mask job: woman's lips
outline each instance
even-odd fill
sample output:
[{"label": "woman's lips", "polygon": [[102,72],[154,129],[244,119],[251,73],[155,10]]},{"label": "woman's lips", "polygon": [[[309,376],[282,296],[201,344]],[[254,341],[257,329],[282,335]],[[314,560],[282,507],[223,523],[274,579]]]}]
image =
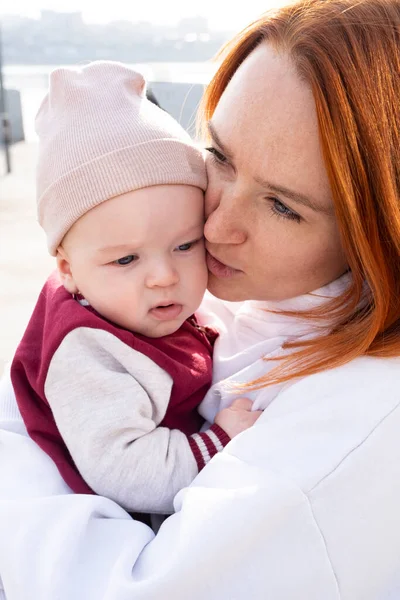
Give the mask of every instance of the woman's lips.
[{"label": "woman's lips", "polygon": [[235,269],[224,264],[214,257],[207,251],[207,265],[210,272],[214,275],[219,278],[229,278],[234,276],[242,272],[242,271]]}]

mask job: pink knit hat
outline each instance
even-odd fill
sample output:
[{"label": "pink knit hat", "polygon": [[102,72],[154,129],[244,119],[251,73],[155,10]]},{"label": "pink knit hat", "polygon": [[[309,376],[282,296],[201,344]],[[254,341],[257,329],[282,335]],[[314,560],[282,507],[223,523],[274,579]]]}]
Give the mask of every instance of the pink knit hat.
[{"label": "pink knit hat", "polygon": [[206,189],[206,172],[202,153],[192,142],[189,136],[173,118],[145,98],[145,80],[139,73],[120,63],[98,61],[78,69],[60,68],[51,73],[49,90],[36,116],[36,130],[40,139],[37,176],[38,221],[46,233],[49,252],[54,255],[65,234],[80,217],[95,206],[115,196],[144,187],[165,184],[184,184]]}]

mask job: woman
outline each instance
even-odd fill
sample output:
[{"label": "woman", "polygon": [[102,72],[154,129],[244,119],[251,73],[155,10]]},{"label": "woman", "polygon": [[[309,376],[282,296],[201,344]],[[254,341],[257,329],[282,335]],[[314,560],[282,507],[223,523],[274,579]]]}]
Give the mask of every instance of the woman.
[{"label": "woman", "polygon": [[[216,358],[214,392],[226,403],[228,395],[220,380],[228,380],[233,393],[247,393],[264,412],[254,427],[231,442],[175,500],[176,513],[165,522],[156,536],[106,498],[70,495],[53,465],[26,436],[12,396],[3,390],[0,468],[0,572],[8,600],[69,598],[122,600],[129,599],[329,599],[374,600],[400,597],[400,525],[397,516],[400,499],[400,403],[398,391],[400,384],[400,189],[399,127],[400,119],[400,6],[397,0],[308,0],[262,17],[242,32],[225,48],[223,61],[206,94],[203,109],[211,140],[209,144],[206,239],[209,253],[210,291],[224,301],[249,301],[238,305],[211,301],[214,317],[222,331]],[[202,412],[211,419],[206,398]]]}]

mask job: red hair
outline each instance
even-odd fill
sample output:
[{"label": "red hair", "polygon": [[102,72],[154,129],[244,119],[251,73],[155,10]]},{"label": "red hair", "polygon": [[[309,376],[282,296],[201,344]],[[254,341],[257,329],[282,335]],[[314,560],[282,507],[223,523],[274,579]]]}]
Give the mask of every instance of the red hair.
[{"label": "red hair", "polygon": [[[388,357],[400,356],[400,0],[304,0],[265,14],[248,26],[224,47],[218,57],[223,61],[204,94],[200,119],[204,123],[211,118],[222,94],[238,67],[259,44],[267,42],[292,59],[299,75],[312,89],[316,106],[322,150],[329,179],[342,242],[352,274],[352,285],[343,295],[305,316],[317,318],[332,317],[333,327],[330,333],[306,342],[286,344],[294,349],[270,374],[254,381],[247,386],[254,389],[339,366],[361,355]],[[366,301],[361,300],[365,281],[368,289]]]}]

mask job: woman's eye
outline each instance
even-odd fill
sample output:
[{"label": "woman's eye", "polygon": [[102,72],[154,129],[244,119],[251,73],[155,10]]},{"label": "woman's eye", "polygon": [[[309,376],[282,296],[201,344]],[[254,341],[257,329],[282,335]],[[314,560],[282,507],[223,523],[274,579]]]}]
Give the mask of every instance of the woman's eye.
[{"label": "woman's eye", "polygon": [[270,202],[272,200],[271,209],[273,213],[284,218],[296,221],[296,222],[300,222],[301,218],[298,214],[294,212],[282,203],[282,202],[275,198],[269,198]]},{"label": "woman's eye", "polygon": [[226,157],[218,150],[215,148],[211,146],[206,148],[206,151],[210,153],[211,155],[212,160],[216,161],[216,162],[221,164],[225,164],[227,161]]},{"label": "woman's eye", "polygon": [[128,255],[126,256],[121,258],[113,262],[116,264],[123,266],[125,266],[132,263],[134,261],[138,259],[139,258],[135,255]]}]

